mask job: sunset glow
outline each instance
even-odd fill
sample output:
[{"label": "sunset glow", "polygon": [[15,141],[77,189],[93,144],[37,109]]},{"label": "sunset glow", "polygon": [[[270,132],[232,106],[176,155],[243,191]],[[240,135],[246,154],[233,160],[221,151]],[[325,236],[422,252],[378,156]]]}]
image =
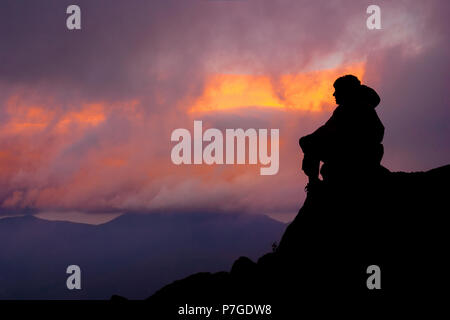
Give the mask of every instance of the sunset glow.
[{"label": "sunset glow", "polygon": [[275,80],[268,76],[261,76],[230,74],[222,74],[210,76],[203,93],[190,108],[190,112],[202,112],[221,111],[238,108],[255,107],[281,109],[289,109],[319,112],[334,104],[332,84],[336,78],[344,74],[353,74],[362,79],[365,72],[365,63],[359,62],[348,66],[324,70],[294,74],[286,74]]},{"label": "sunset glow", "polygon": [[[386,129],[383,165],[393,171],[417,171],[447,163],[449,157],[446,145],[449,135],[446,123],[448,108],[446,88],[448,83],[448,30],[445,17],[447,3],[412,1],[406,11],[403,2],[387,2],[383,4],[383,26],[381,30],[368,30],[365,21],[367,4],[343,0],[342,11],[334,1],[317,2],[293,1],[285,6],[276,1],[174,1],[141,1],[130,7],[126,1],[108,1],[107,7],[95,1],[83,1],[82,8],[86,23],[81,30],[66,30],[64,5],[58,2],[33,1],[25,12],[20,1],[8,0],[1,13],[5,24],[0,30],[5,48],[1,50],[0,95],[0,215],[27,214],[31,212],[124,212],[128,210],[180,210],[239,212],[262,214],[295,214],[305,197],[304,188],[307,179],[301,168],[303,155],[298,139],[313,132],[328,120],[336,107],[333,84],[338,77],[351,73],[379,94],[381,101],[376,111]],[[272,176],[260,176],[260,166],[245,164],[218,164],[174,165],[171,159],[171,132],[182,127],[192,133],[194,121],[203,121],[203,132],[214,127],[225,135],[227,129],[279,129],[279,171]],[[203,149],[211,142],[204,140]]]}]

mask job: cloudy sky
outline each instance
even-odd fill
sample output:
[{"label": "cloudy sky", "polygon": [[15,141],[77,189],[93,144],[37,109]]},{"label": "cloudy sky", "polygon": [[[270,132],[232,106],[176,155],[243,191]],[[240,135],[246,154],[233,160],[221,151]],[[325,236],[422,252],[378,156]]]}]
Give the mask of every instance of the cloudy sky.
[{"label": "cloudy sky", "polygon": [[[449,1],[375,1],[381,8],[381,30],[368,30],[366,9],[373,1],[228,0],[140,1],[2,0],[0,4],[0,186],[0,215],[32,214],[72,216],[87,215],[94,221],[106,213],[118,213],[131,210],[150,211],[164,210],[235,211],[269,215],[283,219],[296,213],[304,200],[305,177],[300,170],[301,154],[297,140],[324,123],[334,108],[332,84],[337,77],[350,72],[379,92],[382,101],[377,111],[386,128],[384,165],[392,171],[411,171],[424,170],[450,163],[449,54]],[[202,120],[204,128],[276,128],[280,130],[280,168],[277,175],[259,176],[259,165],[173,165],[170,155],[174,143],[170,141],[171,132],[177,128],[186,128],[193,132],[193,120]],[[81,8],[81,30],[70,31],[66,27],[66,7],[76,2]]]}]

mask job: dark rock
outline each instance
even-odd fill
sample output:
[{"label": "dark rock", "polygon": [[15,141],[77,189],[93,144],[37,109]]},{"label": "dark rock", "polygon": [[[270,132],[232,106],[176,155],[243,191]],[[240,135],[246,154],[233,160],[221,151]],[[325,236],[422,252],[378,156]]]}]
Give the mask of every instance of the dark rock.
[{"label": "dark rock", "polygon": [[[450,213],[449,196],[450,164],[427,172],[407,173],[400,172],[392,173],[384,169],[375,177],[358,181],[347,181],[340,185],[322,185],[314,191],[309,192],[306,200],[298,215],[285,232],[276,251],[262,256],[256,264],[247,258],[241,257],[234,263],[230,273],[211,274],[207,273],[198,274],[173,283],[163,288],[147,300],[155,311],[163,305],[168,308],[187,303],[203,304],[208,303],[223,304],[232,301],[243,304],[254,303],[273,305],[277,314],[276,319],[283,319],[282,314],[289,315],[299,314],[318,303],[326,307],[320,311],[332,311],[331,306],[343,306],[350,303],[355,305],[377,307],[395,302],[397,307],[401,306],[399,299],[405,299],[411,303],[439,295],[437,290],[448,285],[449,262],[447,261],[449,237],[446,215]],[[367,267],[371,265],[378,265],[381,270],[381,290],[368,290],[366,283],[368,276]]]}]

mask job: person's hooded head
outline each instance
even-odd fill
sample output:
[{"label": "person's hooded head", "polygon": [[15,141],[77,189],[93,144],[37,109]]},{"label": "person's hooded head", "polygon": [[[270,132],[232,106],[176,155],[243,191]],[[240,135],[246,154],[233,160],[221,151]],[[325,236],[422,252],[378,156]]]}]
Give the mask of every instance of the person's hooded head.
[{"label": "person's hooded head", "polygon": [[356,76],[352,75],[346,75],[337,79],[333,84],[335,91],[333,94],[338,105],[352,104],[364,106],[368,106],[374,108],[380,103],[380,98],[375,90],[365,85],[361,85],[360,80]]},{"label": "person's hooded head", "polygon": [[335,89],[333,95],[337,104],[342,105],[347,103],[351,101],[356,97],[361,86],[361,82],[356,76],[352,75],[346,75],[339,78],[335,81],[333,85]]},{"label": "person's hooded head", "polygon": [[366,105],[372,108],[373,108],[377,107],[381,100],[379,96],[375,90],[365,85],[361,85],[360,89],[359,90],[360,94],[359,95],[359,103]]}]

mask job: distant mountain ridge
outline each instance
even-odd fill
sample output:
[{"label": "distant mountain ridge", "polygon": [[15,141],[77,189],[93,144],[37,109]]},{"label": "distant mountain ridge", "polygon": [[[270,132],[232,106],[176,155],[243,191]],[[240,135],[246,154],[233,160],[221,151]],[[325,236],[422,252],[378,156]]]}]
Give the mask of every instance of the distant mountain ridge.
[{"label": "distant mountain ridge", "polygon": [[[137,299],[144,298],[166,283],[183,277],[191,273],[208,270],[227,270],[234,259],[241,255],[256,257],[271,250],[271,243],[279,240],[285,225],[266,216],[256,215],[205,213],[186,212],[177,214],[149,213],[127,213],[109,222],[99,225],[91,225],[79,223],[43,220],[32,216],[26,216],[0,219],[0,299],[107,299],[114,293]],[[82,291],[66,289],[66,280],[69,275],[65,273],[67,266],[72,264],[80,265],[82,275]]]}]

